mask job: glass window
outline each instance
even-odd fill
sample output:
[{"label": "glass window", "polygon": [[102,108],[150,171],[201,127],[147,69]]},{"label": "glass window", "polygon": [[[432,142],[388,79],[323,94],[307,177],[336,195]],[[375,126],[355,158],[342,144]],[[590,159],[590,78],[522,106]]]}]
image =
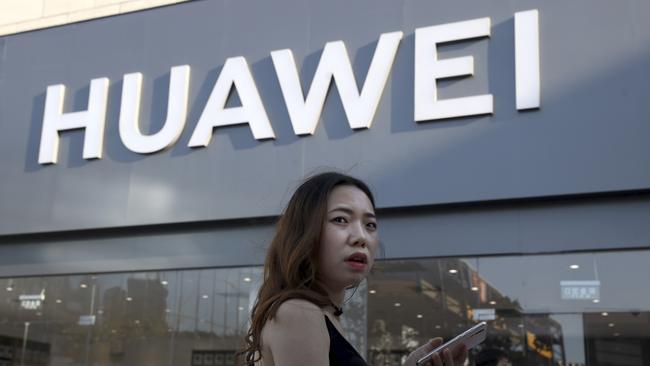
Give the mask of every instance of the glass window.
[{"label": "glass window", "polygon": [[249,308],[257,292],[261,267],[174,271],[20,278],[0,280],[2,299],[0,303],[0,365],[180,365],[234,365],[234,353],[239,348],[246,327]]},{"label": "glass window", "polygon": [[[493,357],[505,357],[514,365],[650,365],[650,251],[627,251],[542,255],[384,260],[378,263],[366,282],[349,293],[342,321],[350,342],[375,366],[400,365],[408,353],[434,336],[450,338],[480,321],[488,323],[488,339],[470,354],[469,366]],[[0,366],[19,365],[195,365],[199,366],[234,365],[234,353],[239,348],[248,325],[249,310],[255,299],[262,272],[261,266],[239,268],[98,274],[0,279]]]},{"label": "glass window", "polygon": [[515,365],[650,365],[650,282],[650,251],[593,253],[463,258],[395,260],[381,262],[380,267],[368,280],[368,360],[372,365],[398,365],[405,355],[434,336],[441,336],[448,339],[479,321],[487,321],[489,338],[470,355],[470,364],[495,354],[505,357]]}]

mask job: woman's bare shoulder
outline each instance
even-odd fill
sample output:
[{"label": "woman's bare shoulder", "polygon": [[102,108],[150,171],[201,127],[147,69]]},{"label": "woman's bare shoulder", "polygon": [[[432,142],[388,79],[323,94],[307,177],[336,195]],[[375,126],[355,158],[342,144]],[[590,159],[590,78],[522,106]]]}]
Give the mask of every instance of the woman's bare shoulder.
[{"label": "woman's bare shoulder", "polygon": [[326,326],[323,311],[316,305],[308,301],[299,299],[292,299],[284,302],[280,305],[274,318],[268,321],[263,327],[261,336],[264,348],[271,352],[275,365],[298,365],[309,360],[312,365],[328,365],[329,337]]},{"label": "woman's bare shoulder", "polygon": [[[309,301],[301,299],[289,299],[280,305],[274,317],[265,324],[263,331],[275,330],[279,330],[283,328],[297,328],[304,329],[308,324],[325,329],[324,314],[321,308]],[[310,331],[318,330],[313,328]]]},{"label": "woman's bare shoulder", "polygon": [[294,298],[295,299],[290,299],[283,302],[278,309],[278,315],[290,315],[296,312],[304,313],[304,315],[318,315],[323,316],[323,311],[317,305],[307,300]]}]

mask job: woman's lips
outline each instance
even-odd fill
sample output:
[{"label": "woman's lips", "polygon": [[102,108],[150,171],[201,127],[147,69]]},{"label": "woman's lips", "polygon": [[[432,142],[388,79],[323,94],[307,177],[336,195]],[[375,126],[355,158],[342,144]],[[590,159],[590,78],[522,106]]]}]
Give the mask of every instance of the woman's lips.
[{"label": "woman's lips", "polygon": [[346,262],[348,265],[350,267],[357,270],[364,270],[367,266],[367,264],[365,263],[353,261],[346,261]]},{"label": "woman's lips", "polygon": [[365,270],[368,265],[368,257],[366,253],[362,252],[355,252],[346,258],[345,262],[347,263],[349,267],[355,270]]},{"label": "woman's lips", "polygon": [[368,262],[368,257],[365,253],[361,252],[357,252],[355,253],[354,253],[348,257],[347,257],[346,261],[350,261],[366,263]]},{"label": "woman's lips", "polygon": [[366,269],[367,264],[358,262],[344,262],[346,263],[353,269],[363,270]]}]

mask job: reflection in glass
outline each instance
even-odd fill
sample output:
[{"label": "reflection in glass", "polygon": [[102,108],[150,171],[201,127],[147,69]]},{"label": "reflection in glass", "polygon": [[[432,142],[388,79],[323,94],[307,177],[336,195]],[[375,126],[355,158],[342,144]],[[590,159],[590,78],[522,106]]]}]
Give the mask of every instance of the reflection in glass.
[{"label": "reflection in glass", "polygon": [[[427,258],[381,261],[366,282],[348,294],[342,324],[351,343],[375,366],[401,365],[406,355],[431,338],[438,336],[448,339],[481,320],[488,322],[488,339],[470,354],[469,364],[474,365],[478,355],[493,350],[502,350],[514,365],[650,365],[650,267],[650,251],[630,251],[545,255],[457,258]],[[239,348],[248,325],[249,312],[257,294],[262,273],[261,267],[102,274],[0,279],[0,366],[19,365],[201,365],[234,365],[234,354]]]},{"label": "reflection in glass", "polygon": [[[88,275],[32,278],[0,279],[2,283],[0,307],[0,365],[181,365],[202,359],[213,361],[201,365],[234,365],[234,352],[238,349],[246,327],[250,299],[255,297],[257,289],[251,279],[261,276],[261,268],[246,268]],[[42,302],[24,301],[42,294]],[[212,351],[203,355],[200,350]]]},{"label": "reflection in glass", "polygon": [[[480,351],[503,350],[513,365],[650,365],[650,337],[650,270],[646,265],[650,259],[649,251],[616,252],[465,258],[423,259],[384,261],[369,279],[368,310],[368,361],[374,365],[398,365],[408,353],[431,338],[439,336],[448,339],[481,320],[487,321],[489,328],[488,339],[469,355],[471,365]],[[634,276],[630,276],[629,268],[634,270]]]}]

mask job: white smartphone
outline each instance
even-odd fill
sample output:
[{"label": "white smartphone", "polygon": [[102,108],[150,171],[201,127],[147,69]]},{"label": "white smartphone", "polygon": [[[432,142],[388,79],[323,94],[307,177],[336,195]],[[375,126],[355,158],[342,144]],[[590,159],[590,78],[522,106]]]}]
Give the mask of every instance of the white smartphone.
[{"label": "white smartphone", "polygon": [[416,365],[420,366],[430,360],[435,353],[441,354],[445,349],[450,349],[451,351],[460,344],[464,344],[468,350],[469,350],[482,342],[486,339],[487,327],[486,322],[481,322],[467,330],[445,343],[441,345],[423,357],[416,361]]}]

